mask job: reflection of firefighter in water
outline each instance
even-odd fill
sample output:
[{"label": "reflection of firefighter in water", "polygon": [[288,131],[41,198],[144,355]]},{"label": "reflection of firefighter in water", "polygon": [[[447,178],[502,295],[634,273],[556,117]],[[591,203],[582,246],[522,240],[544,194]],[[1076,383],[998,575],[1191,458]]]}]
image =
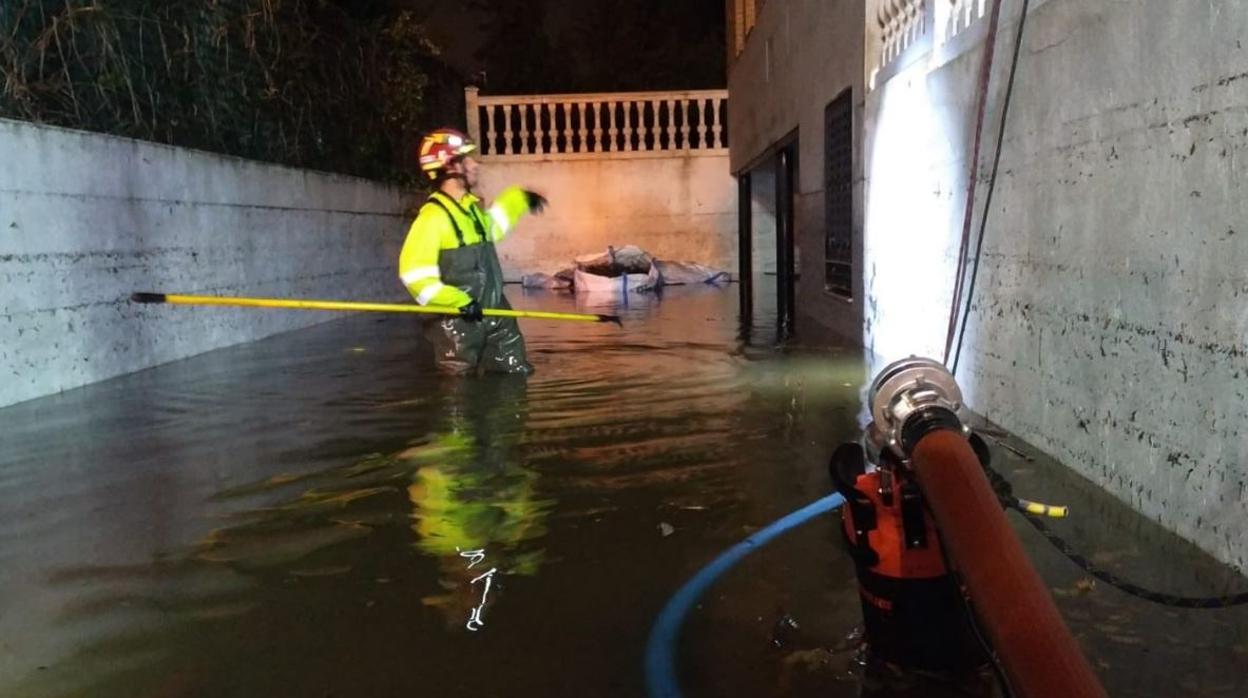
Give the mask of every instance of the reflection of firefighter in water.
[{"label": "reflection of firefighter in water", "polygon": [[443,609],[452,625],[464,624],[473,631],[485,623],[485,607],[497,597],[500,578],[506,575],[534,575],[538,571],[543,550],[535,542],[545,534],[544,518],[550,502],[536,499],[536,475],[518,464],[514,450],[522,434],[527,411],[524,376],[498,375],[456,384],[458,408],[450,414],[450,431],[433,442],[405,451],[398,458],[426,461],[414,470],[408,492],[413,507],[412,516],[417,548],[437,559],[444,593],[425,598],[427,604]]}]

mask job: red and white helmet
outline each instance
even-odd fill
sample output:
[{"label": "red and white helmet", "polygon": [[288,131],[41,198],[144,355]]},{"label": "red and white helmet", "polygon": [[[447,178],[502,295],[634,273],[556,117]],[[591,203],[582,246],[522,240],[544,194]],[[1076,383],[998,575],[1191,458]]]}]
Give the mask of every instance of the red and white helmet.
[{"label": "red and white helmet", "polygon": [[449,128],[439,128],[429,133],[422,138],[419,151],[419,162],[421,170],[431,179],[437,179],[439,171],[443,170],[452,160],[469,154],[477,150],[477,145],[470,140],[467,135],[457,130]]}]

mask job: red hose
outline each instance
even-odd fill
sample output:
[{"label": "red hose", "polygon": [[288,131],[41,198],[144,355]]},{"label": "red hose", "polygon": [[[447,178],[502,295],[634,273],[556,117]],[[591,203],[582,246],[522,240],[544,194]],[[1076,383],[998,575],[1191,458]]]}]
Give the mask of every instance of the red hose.
[{"label": "red hose", "polygon": [[1000,660],[1013,692],[1020,698],[1093,698],[1107,695],[1060,615],[1046,587],[1028,559],[966,438],[953,430],[938,430],[921,437],[911,454],[917,478],[951,560],[966,586],[977,621]]}]

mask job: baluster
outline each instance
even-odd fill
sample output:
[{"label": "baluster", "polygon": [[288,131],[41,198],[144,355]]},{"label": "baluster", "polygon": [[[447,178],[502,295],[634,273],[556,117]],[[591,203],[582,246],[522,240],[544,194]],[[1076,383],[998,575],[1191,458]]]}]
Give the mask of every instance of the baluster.
[{"label": "baluster", "polygon": [[635,101],[630,103],[630,117],[632,113],[631,109],[635,109],[635,115],[633,124],[637,139],[636,151],[644,151],[648,148],[645,139],[647,132],[647,128],[645,125],[645,102]]},{"label": "baluster", "polygon": [[633,151],[632,138],[634,131],[632,110],[634,102],[622,102],[623,110],[622,116],[623,118],[623,150],[627,152]]},{"label": "baluster", "polygon": [[682,116],[682,122],[680,128],[681,141],[683,149],[690,150],[692,146],[690,139],[690,121],[692,114],[692,105],[691,100],[684,99],[680,100]]},{"label": "baluster", "polygon": [[676,134],[677,134],[676,119],[676,113],[675,109],[676,103],[676,99],[669,99],[667,102],[667,150],[674,150],[678,149]]},{"label": "baluster", "polygon": [[593,116],[593,126],[589,133],[592,137],[590,152],[606,152],[603,141],[602,114],[602,103],[594,102],[586,104]]},{"label": "baluster", "polygon": [[907,5],[907,20],[909,37],[907,42],[907,46],[912,45],[919,37],[923,32],[923,28],[924,11],[921,0],[911,0]]},{"label": "baluster", "polygon": [[513,105],[500,105],[502,111],[503,123],[503,155],[510,155],[514,154],[513,143],[512,117],[513,111]]},{"label": "baluster", "polygon": [[485,107],[486,125],[486,141],[483,145],[483,154],[493,154],[497,152],[495,139],[497,134],[496,133],[494,122],[494,117],[495,105],[488,105]]},{"label": "baluster", "polygon": [[[542,116],[545,111],[546,105],[539,103],[534,103],[531,107],[534,113],[533,128],[534,146],[533,153],[538,154],[547,152],[547,147],[544,138],[548,135],[546,127],[542,123]],[[553,136],[551,141],[550,150],[554,150]]]},{"label": "baluster", "polygon": [[647,126],[645,111],[649,102],[645,101],[637,101],[637,105],[639,136],[639,150],[646,151],[650,151],[650,145],[647,141],[647,137],[651,131],[651,127]]},{"label": "baluster", "polygon": [[909,47],[911,38],[912,24],[910,20],[910,11],[911,9],[909,0],[899,0],[898,12],[899,30],[899,54]]},{"label": "baluster", "polygon": [[577,152],[576,146],[572,138],[572,121],[575,110],[575,103],[564,103],[563,106],[564,117],[563,126],[561,131],[564,145],[562,152],[572,153]]},{"label": "baluster", "polygon": [[530,152],[534,154],[542,154],[546,152],[546,146],[544,142],[545,130],[542,124],[545,105],[539,102],[526,107],[526,116],[530,108],[533,114],[532,129],[530,133],[533,140],[533,144]]},{"label": "baluster", "polygon": [[706,100],[698,100],[698,128],[698,150],[706,150],[706,130],[710,126],[710,122],[706,120]]},{"label": "baluster", "polygon": [[607,136],[605,152],[613,152],[619,149],[616,139],[618,131],[615,125],[615,117],[616,103],[613,101],[609,101],[605,104],[606,110],[606,116]]},{"label": "baluster", "polygon": [[665,150],[661,137],[665,130],[660,123],[660,113],[663,102],[662,100],[652,100],[651,105],[653,116],[653,150]]},{"label": "baluster", "polygon": [[591,132],[587,120],[593,108],[592,103],[577,102],[578,123],[577,138],[579,139],[580,147],[580,152],[593,152],[593,145],[590,139]]},{"label": "baluster", "polygon": [[893,44],[893,39],[894,17],[892,13],[891,0],[882,0],[879,6],[879,13],[878,20],[883,44],[882,57],[882,61],[885,65],[890,62],[892,58]]},{"label": "baluster", "polygon": [[591,102],[584,102],[579,104],[578,111],[581,119],[578,133],[581,140],[583,152],[593,152],[597,149],[593,136],[593,129],[590,125],[589,121],[592,117],[596,123],[597,116],[596,105]]},{"label": "baluster", "polygon": [[913,42],[915,38],[916,24],[914,13],[914,3],[910,0],[904,0],[902,7],[902,15],[904,42],[904,48],[908,48]]},{"label": "baluster", "polygon": [[[543,125],[543,119],[549,118],[548,105],[541,103],[533,104],[534,114],[534,152],[539,155],[547,153],[548,149],[545,141],[546,129]],[[553,141],[551,145],[553,148]]]},{"label": "baluster", "polygon": [[711,101],[712,107],[711,111],[712,123],[712,147],[717,149],[723,147],[721,137],[723,129],[722,120],[720,116],[720,112],[721,100],[712,97]]},{"label": "baluster", "polygon": [[897,58],[900,54],[902,50],[904,25],[904,12],[899,4],[900,0],[889,0],[890,12],[890,41],[892,48],[890,54],[890,60]]}]

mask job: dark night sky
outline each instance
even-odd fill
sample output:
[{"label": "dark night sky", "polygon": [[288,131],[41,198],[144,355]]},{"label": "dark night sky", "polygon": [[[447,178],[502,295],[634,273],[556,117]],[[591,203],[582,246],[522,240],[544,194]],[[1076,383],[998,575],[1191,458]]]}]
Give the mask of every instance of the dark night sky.
[{"label": "dark night sky", "polygon": [[444,59],[466,76],[473,76],[485,71],[485,93],[559,92],[713,88],[725,85],[723,0],[413,0],[413,4],[428,12],[427,25],[434,42],[442,49]]}]

